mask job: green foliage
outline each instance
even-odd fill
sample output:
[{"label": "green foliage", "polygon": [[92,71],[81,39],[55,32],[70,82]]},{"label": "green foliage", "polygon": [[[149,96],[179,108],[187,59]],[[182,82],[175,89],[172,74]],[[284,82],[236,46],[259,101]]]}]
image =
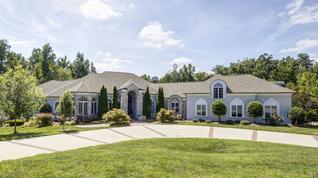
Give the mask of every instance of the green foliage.
[{"label": "green foliage", "polygon": [[288,114],[289,119],[293,121],[292,122],[293,124],[298,125],[299,121],[300,121],[304,120],[305,114],[304,110],[300,107],[295,106],[291,108]]},{"label": "green foliage", "polygon": [[58,120],[63,127],[63,131],[64,129],[64,125],[66,121],[70,119],[73,113],[74,107],[73,97],[71,93],[68,91],[67,91],[60,97],[59,101],[59,105],[57,106],[57,110],[59,114],[59,118]]},{"label": "green foliage", "polygon": [[118,100],[118,94],[119,96],[118,91],[116,86],[114,86],[113,91],[112,106],[112,108],[120,109],[120,102]]},{"label": "green foliage", "polygon": [[213,75],[206,72],[198,72],[194,74],[195,76],[195,80],[198,81],[204,81],[208,79],[213,76]]},{"label": "green foliage", "polygon": [[162,87],[159,87],[158,94],[157,102],[158,100],[157,105],[157,109],[156,107],[158,113],[160,110],[160,109],[164,108],[164,92]]},{"label": "green foliage", "polygon": [[161,108],[159,112],[157,114],[156,118],[159,123],[173,123],[174,121],[174,116],[173,118],[174,112],[172,110],[168,110],[163,108]]},{"label": "green foliage", "polygon": [[[9,71],[2,75],[0,75],[0,85],[1,91],[0,98],[1,106],[6,115],[11,116],[15,118],[22,118],[23,115],[33,113],[39,108],[43,96],[40,90],[37,86],[37,82],[35,78],[31,73],[24,69],[22,69],[22,66],[17,66],[14,70],[10,69]],[[16,133],[16,127],[14,127],[14,133]]]},{"label": "green foliage", "polygon": [[90,64],[89,60],[84,58],[84,54],[79,52],[76,55],[76,60],[75,58],[73,65],[72,64],[73,69],[72,67],[73,77],[76,78],[80,78],[85,76],[89,74],[90,72]]},{"label": "green foliage", "polygon": [[271,117],[267,119],[267,121],[270,125],[277,126],[281,126],[283,123],[283,118],[281,116],[273,115],[275,116],[271,116]]},{"label": "green foliage", "polygon": [[42,105],[39,111],[41,113],[51,113],[52,111],[52,110],[51,106],[47,103],[46,103]]},{"label": "green foliage", "polygon": [[211,106],[211,109],[212,113],[218,117],[219,121],[221,121],[221,117],[225,115],[227,111],[227,110],[226,106],[222,100],[218,99],[219,100],[214,101]]},{"label": "green foliage", "polygon": [[263,107],[261,103],[257,101],[250,101],[252,102],[248,103],[247,107],[247,111],[250,118],[251,117],[253,118],[253,122],[255,123],[255,119],[258,117],[261,117],[263,114]]},{"label": "green foliage", "polygon": [[144,93],[143,104],[143,115],[145,115],[148,120],[151,116],[151,100],[148,86],[146,89],[145,95]]},{"label": "green foliage", "polygon": [[102,88],[101,88],[99,97],[98,110],[99,110],[98,115],[100,118],[104,115],[103,114],[107,113],[109,109],[108,106],[108,101],[107,90],[103,85]]},{"label": "green foliage", "polygon": [[241,120],[240,123],[242,125],[250,125],[250,122],[247,120]]},{"label": "green foliage", "polygon": [[6,72],[7,71],[6,62],[6,58],[8,53],[10,49],[10,47],[7,41],[8,40],[0,40],[0,74],[2,74]]},{"label": "green foliage", "polygon": [[12,126],[10,127],[15,126],[15,122],[16,124],[16,126],[20,126],[24,124],[25,122],[25,120],[21,119],[15,119],[17,120],[12,119],[10,120],[6,120],[6,123],[10,125],[8,126]]},{"label": "green foliage", "polygon": [[37,114],[34,121],[35,125],[35,126],[40,127],[52,126],[52,114],[44,113],[40,113],[38,114]]},{"label": "green foliage", "polygon": [[124,125],[128,124],[128,125],[130,124],[129,120],[129,116],[121,109],[114,109],[110,111],[103,115],[103,120],[105,120],[105,122],[110,123],[112,125],[119,125],[126,124]]}]

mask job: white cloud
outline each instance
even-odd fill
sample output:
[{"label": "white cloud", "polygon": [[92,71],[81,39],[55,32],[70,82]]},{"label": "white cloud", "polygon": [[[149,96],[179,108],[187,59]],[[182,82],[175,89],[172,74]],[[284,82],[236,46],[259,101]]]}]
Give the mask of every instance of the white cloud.
[{"label": "white cloud", "polygon": [[154,47],[160,49],[167,47],[175,46],[182,47],[183,45],[181,41],[173,38],[174,32],[175,31],[164,31],[161,23],[156,21],[155,22],[151,22],[147,25],[143,27],[141,31],[139,33],[139,38],[143,39],[145,41],[145,45],[150,47]]},{"label": "white cloud", "polygon": [[288,9],[288,14],[293,14],[297,12],[298,12],[298,11],[301,7],[304,1],[305,0],[295,0],[291,2],[292,3],[287,4],[286,8]]},{"label": "white cloud", "polygon": [[[103,57],[101,59],[94,63],[96,67],[98,72],[111,71],[125,71],[125,70],[127,66],[128,65],[133,63],[133,61],[129,60],[121,59],[112,55],[110,52],[105,52]],[[98,55],[100,55],[102,54],[101,51],[97,51]]]},{"label": "white cloud", "polygon": [[81,13],[87,18],[92,18],[100,20],[107,20],[115,17],[122,16],[122,13],[121,13],[116,10],[111,6],[110,5],[105,3],[100,0],[88,0],[79,8],[81,9]]},{"label": "white cloud", "polygon": [[179,66],[185,65],[186,64],[193,63],[193,60],[185,57],[180,57],[178,58],[173,59],[168,63],[171,64],[177,64]]},{"label": "white cloud", "polygon": [[306,6],[300,11],[299,11],[295,14],[290,17],[290,23],[293,24],[304,24],[318,22],[318,5],[314,6]]},{"label": "white cloud", "polygon": [[281,53],[286,52],[301,52],[308,49],[316,47],[318,47],[318,39],[304,39],[302,40],[301,40],[297,42],[296,42],[295,46],[290,48],[284,49],[280,51]]}]

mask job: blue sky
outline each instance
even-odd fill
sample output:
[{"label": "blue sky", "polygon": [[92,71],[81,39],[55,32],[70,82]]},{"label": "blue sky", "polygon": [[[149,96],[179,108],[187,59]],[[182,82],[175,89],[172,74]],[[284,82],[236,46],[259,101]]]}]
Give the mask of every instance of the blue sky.
[{"label": "blue sky", "polygon": [[201,71],[210,71],[212,67],[218,64],[226,65],[244,57],[256,57],[265,52],[272,54],[278,58],[289,55],[294,56],[299,52],[307,52],[316,60],[318,56],[318,0],[312,0],[198,0],[194,1],[184,0],[173,0],[169,1],[159,0],[114,1],[108,0],[22,0],[0,0],[0,38],[8,40],[14,51],[22,53],[26,57],[30,56],[33,47],[40,47],[45,43],[50,43],[58,56],[67,55],[69,59],[73,60],[77,51],[84,52],[85,56],[95,63],[99,73],[108,70],[133,72],[139,75],[145,73],[160,76],[170,69],[173,63],[193,63]]}]

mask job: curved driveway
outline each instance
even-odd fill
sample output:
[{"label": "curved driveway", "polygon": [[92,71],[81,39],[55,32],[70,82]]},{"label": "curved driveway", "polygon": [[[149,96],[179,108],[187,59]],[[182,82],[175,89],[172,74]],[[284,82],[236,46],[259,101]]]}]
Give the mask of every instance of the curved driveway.
[{"label": "curved driveway", "polygon": [[274,132],[249,130],[243,129],[229,128],[198,126],[170,125],[148,124],[133,124],[133,126],[87,131],[69,134],[63,134],[39,137],[17,140],[0,142],[0,161],[3,160],[14,159],[46,153],[50,153],[58,151],[62,151],[103,144],[108,144],[128,140],[150,138],[160,138],[169,137],[174,138],[178,137],[211,138],[247,140],[268,142],[277,143],[298,145],[318,148],[318,137],[316,136],[295,134]]}]

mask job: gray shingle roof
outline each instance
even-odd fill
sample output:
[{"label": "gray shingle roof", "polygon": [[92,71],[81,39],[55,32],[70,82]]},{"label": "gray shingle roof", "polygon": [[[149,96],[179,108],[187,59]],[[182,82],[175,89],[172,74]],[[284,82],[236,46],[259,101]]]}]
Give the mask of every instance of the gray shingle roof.
[{"label": "gray shingle roof", "polygon": [[203,82],[190,82],[168,83],[159,83],[155,84],[147,81],[134,74],[130,73],[116,72],[111,72],[107,71],[100,74],[90,74],[82,78],[74,80],[66,81],[57,81],[53,80],[40,85],[44,92],[45,96],[61,96],[64,92],[68,90],[72,92],[91,92],[98,93],[103,85],[107,88],[108,93],[112,93],[114,85],[119,89],[127,87],[130,83],[134,83],[144,89],[148,86],[151,94],[156,94],[160,86],[164,88],[165,97],[168,97],[172,95],[178,95],[185,98],[185,94],[196,93],[209,93],[211,83],[215,80],[222,80],[228,85],[229,92],[234,93],[292,93],[293,91],[262,79],[255,77],[251,75],[239,75],[227,76],[217,75]]}]

